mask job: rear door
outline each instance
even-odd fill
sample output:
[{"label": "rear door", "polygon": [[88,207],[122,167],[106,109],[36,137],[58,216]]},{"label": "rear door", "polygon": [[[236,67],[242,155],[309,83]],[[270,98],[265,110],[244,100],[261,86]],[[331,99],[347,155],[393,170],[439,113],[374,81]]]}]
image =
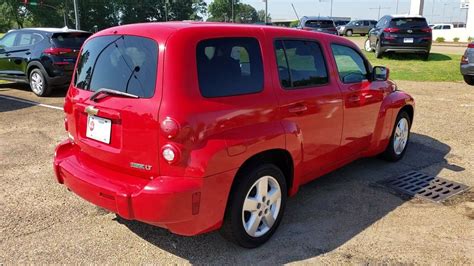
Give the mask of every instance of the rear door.
[{"label": "rear door", "polygon": [[343,117],[342,96],[338,87],[330,77],[328,67],[323,48],[318,41],[310,39],[305,40],[299,39],[276,39],[274,43],[278,73],[274,82],[277,88],[277,93],[282,119],[290,122],[296,126],[303,141],[303,169],[306,178],[311,179],[316,174],[339,159],[337,155],[340,144]]},{"label": "rear door", "polygon": [[[69,129],[77,144],[86,155],[101,164],[138,175],[150,176],[158,173],[158,140],[159,126],[158,119],[159,99],[160,95],[156,92],[158,67],[158,43],[154,40],[142,37],[122,35],[96,37],[87,42],[81,52],[73,84],[74,88],[68,92],[72,102]],[[90,99],[92,94],[101,89],[107,89],[132,94],[138,98],[123,97],[115,95],[101,94],[94,100]]]},{"label": "rear door", "polygon": [[27,65],[30,59],[34,45],[44,39],[40,34],[29,31],[19,31],[16,39],[14,47],[9,50],[8,55],[8,59],[10,63],[12,74],[19,78],[26,78],[26,71]]}]

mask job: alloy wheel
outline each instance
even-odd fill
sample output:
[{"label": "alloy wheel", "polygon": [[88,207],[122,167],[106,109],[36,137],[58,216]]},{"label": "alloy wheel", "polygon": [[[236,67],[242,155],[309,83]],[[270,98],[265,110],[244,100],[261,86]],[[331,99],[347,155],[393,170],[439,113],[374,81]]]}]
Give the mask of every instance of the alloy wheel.
[{"label": "alloy wheel", "polygon": [[395,130],[394,138],[393,143],[394,152],[398,155],[400,155],[404,150],[408,141],[409,130],[409,126],[408,121],[406,118],[401,118],[399,121]]}]

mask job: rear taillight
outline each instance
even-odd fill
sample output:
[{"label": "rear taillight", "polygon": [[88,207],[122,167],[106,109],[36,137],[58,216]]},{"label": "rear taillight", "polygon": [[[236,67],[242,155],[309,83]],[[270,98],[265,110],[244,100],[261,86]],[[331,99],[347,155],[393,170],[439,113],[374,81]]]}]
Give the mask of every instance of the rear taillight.
[{"label": "rear taillight", "polygon": [[425,28],[421,29],[423,32],[430,33],[432,32],[432,29],[428,27],[429,28]]},{"label": "rear taillight", "polygon": [[169,139],[173,138],[178,135],[180,127],[178,123],[173,119],[169,117],[166,118],[166,119],[162,121],[160,127],[165,136]]},{"label": "rear taillight", "polygon": [[468,43],[468,48],[474,48],[474,43],[470,43],[469,45]]},{"label": "rear taillight", "polygon": [[168,145],[163,146],[161,152],[163,159],[170,164],[171,164],[175,163],[179,161],[180,154],[178,148],[170,144],[166,144]]},{"label": "rear taillight", "polygon": [[384,32],[389,33],[395,33],[400,31],[400,29],[396,28],[386,28],[385,27]]},{"label": "rear taillight", "polygon": [[313,31],[314,29],[310,27],[303,27],[303,30]]},{"label": "rear taillight", "polygon": [[51,47],[46,49],[42,52],[45,54],[52,55],[62,55],[64,54],[73,52],[73,49],[67,48],[63,48]]},{"label": "rear taillight", "polygon": [[461,58],[461,64],[465,65],[463,64],[469,64],[469,60],[467,56],[463,55]]}]

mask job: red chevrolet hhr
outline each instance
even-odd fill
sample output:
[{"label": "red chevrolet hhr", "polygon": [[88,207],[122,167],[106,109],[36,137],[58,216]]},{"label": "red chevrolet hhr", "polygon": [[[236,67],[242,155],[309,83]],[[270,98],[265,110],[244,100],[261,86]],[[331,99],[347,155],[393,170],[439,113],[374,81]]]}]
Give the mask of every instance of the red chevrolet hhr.
[{"label": "red chevrolet hhr", "polygon": [[133,219],[165,228],[177,234],[191,236],[221,228],[223,235],[242,246],[250,248],[264,244],[276,230],[283,216],[288,196],[293,196],[301,185],[359,158],[380,155],[389,160],[396,161],[403,157],[407,147],[414,110],[414,99],[388,80],[389,70],[383,67],[373,67],[353,42],[334,35],[275,27],[211,23],[193,23],[178,22],[127,25],[104,30],[90,37],[82,48],[65,102],[65,128],[69,137],[57,147],[54,160],[54,169],[59,182],[81,197],[126,219]]}]

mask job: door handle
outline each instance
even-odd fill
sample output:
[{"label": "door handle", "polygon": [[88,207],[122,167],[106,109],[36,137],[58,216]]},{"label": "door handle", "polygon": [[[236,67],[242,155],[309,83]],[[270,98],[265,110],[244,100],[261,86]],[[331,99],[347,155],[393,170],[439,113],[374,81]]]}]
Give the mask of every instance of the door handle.
[{"label": "door handle", "polygon": [[300,113],[306,111],[308,110],[306,109],[308,109],[306,105],[300,104],[301,105],[296,105],[289,108],[288,111],[291,113]]}]

